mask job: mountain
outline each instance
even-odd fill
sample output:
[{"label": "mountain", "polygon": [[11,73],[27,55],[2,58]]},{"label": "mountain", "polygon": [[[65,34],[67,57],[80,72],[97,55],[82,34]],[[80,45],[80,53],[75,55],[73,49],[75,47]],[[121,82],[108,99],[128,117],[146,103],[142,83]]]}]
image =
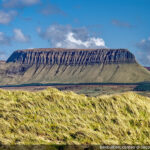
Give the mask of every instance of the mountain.
[{"label": "mountain", "polygon": [[146,69],[150,71],[150,67],[143,66],[146,68]]},{"label": "mountain", "polygon": [[96,83],[100,82],[125,83],[132,83],[146,81],[150,81],[150,72],[136,62],[134,55],[126,49],[74,49],[52,48],[44,48],[40,49],[16,50],[8,59],[5,63],[0,63],[0,85],[13,84],[38,83],[91,83],[95,82]]},{"label": "mountain", "polygon": [[[33,148],[36,149],[41,145],[59,144],[60,145],[64,144],[71,145],[91,145],[89,144],[98,145],[150,145],[150,98],[139,95],[134,92],[130,92],[121,94],[109,95],[111,96],[106,95],[95,97],[87,97],[84,95],[79,95],[72,92],[62,92],[56,89],[51,88],[41,91],[36,92],[18,91],[9,91],[0,89],[0,150],[2,145],[9,146],[5,149],[12,149],[12,145],[25,145],[32,146],[32,150],[34,145],[37,147]],[[18,150],[24,149],[28,149],[30,147],[25,148],[21,148]],[[47,150],[44,147],[43,150]],[[14,147],[13,149],[18,149]],[[40,150],[43,148],[39,148]],[[73,149],[76,150],[77,148]]]}]

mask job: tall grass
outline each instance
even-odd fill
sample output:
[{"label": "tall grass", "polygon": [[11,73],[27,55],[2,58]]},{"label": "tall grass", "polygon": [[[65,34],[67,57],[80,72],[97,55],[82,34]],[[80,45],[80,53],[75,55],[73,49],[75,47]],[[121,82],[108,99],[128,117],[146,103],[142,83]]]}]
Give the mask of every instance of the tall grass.
[{"label": "tall grass", "polygon": [[72,92],[62,92],[56,89],[52,88],[47,89],[42,91],[35,92],[19,91],[14,91],[0,90],[0,144],[16,144],[20,145],[25,144],[25,145],[36,144],[105,144],[114,144],[118,145],[123,144],[139,144],[141,145],[146,144],[150,144],[150,98],[142,96],[132,92],[122,94],[114,95],[105,95],[97,97],[87,97],[84,95],[79,95]]}]

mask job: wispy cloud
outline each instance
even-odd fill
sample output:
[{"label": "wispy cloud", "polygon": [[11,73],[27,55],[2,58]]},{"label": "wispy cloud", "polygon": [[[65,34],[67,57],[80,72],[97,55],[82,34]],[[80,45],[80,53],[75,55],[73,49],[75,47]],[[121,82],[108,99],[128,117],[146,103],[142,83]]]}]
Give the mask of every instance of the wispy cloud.
[{"label": "wispy cloud", "polygon": [[146,39],[143,39],[139,42],[136,44],[136,46],[139,50],[137,53],[140,60],[143,64],[146,64],[150,65],[150,37]]},{"label": "wispy cloud", "polygon": [[123,22],[119,20],[114,19],[113,21],[112,19],[112,24],[119,27],[130,28],[134,27],[134,26],[127,22]]},{"label": "wispy cloud", "polygon": [[0,11],[0,24],[9,24],[14,18],[17,14],[17,12],[15,11],[10,11],[6,12],[4,11]]},{"label": "wispy cloud", "polygon": [[11,43],[11,37],[10,37],[6,35],[2,32],[0,32],[0,44],[3,45],[10,45]]},{"label": "wispy cloud", "polygon": [[37,31],[40,36],[44,39],[49,41],[52,47],[56,47],[71,48],[96,48],[105,47],[105,43],[103,39],[99,37],[95,37],[91,36],[86,28],[73,28],[69,25],[65,26],[59,25],[52,25],[44,31],[41,30],[41,28],[38,28]]},{"label": "wispy cloud", "polygon": [[43,5],[40,11],[43,15],[56,15],[54,14],[62,15],[66,15],[64,11],[62,10],[57,6],[50,3],[46,5]]},{"label": "wispy cloud", "polygon": [[149,51],[150,53],[150,37],[146,39],[142,39],[138,44],[137,42],[137,47],[141,49],[145,52]]},{"label": "wispy cloud", "polygon": [[16,41],[24,43],[26,43],[30,41],[30,37],[24,34],[21,29],[15,29],[13,30],[14,34],[13,39]]},{"label": "wispy cloud", "polygon": [[11,36],[9,36],[2,32],[0,32],[0,43],[1,45],[10,46],[11,45],[13,41],[21,43],[27,43],[31,41],[30,36],[24,34],[21,29],[14,29],[13,31],[13,35]]},{"label": "wispy cloud", "polygon": [[40,0],[2,0],[2,10],[0,10],[0,24],[9,24],[14,18],[15,17],[19,14],[19,10],[18,12],[17,8],[21,8],[22,10],[22,8],[34,5],[40,3]]},{"label": "wispy cloud", "polygon": [[39,0],[4,0],[3,3],[3,7],[6,8],[20,8],[28,6],[31,6],[39,3],[41,1]]}]

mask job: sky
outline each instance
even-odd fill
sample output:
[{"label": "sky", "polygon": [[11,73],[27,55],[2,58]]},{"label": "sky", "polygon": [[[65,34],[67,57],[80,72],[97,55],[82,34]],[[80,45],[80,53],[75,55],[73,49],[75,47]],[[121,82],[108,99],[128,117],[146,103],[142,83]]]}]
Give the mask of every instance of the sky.
[{"label": "sky", "polygon": [[150,66],[150,0],[0,0],[0,60],[5,60],[16,50],[22,49],[39,48],[59,47],[64,48],[123,48],[127,49],[135,55],[137,61],[142,65],[146,66]]}]

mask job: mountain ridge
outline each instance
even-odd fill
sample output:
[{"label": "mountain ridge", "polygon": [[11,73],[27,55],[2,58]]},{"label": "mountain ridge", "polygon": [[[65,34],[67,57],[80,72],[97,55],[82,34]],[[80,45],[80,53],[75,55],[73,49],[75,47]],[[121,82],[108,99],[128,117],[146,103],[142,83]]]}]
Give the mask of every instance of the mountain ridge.
[{"label": "mountain ridge", "polygon": [[135,62],[135,58],[134,55],[127,50],[125,49],[71,49],[49,48],[46,49],[37,49],[19,50],[15,51],[8,59],[6,62],[8,63],[11,62],[15,62],[23,64],[49,64],[53,65],[56,64],[63,65],[61,64],[68,65],[80,65],[95,64],[99,64],[106,63],[104,64],[111,63],[133,63]]},{"label": "mountain ridge", "polygon": [[92,83],[134,83],[141,82],[150,81],[150,72],[143,67],[138,64],[136,60],[134,55],[126,49],[81,49],[47,48],[40,49],[36,49],[18,50],[13,53],[8,59],[5,63],[0,63],[0,85],[13,85],[33,83]]}]

